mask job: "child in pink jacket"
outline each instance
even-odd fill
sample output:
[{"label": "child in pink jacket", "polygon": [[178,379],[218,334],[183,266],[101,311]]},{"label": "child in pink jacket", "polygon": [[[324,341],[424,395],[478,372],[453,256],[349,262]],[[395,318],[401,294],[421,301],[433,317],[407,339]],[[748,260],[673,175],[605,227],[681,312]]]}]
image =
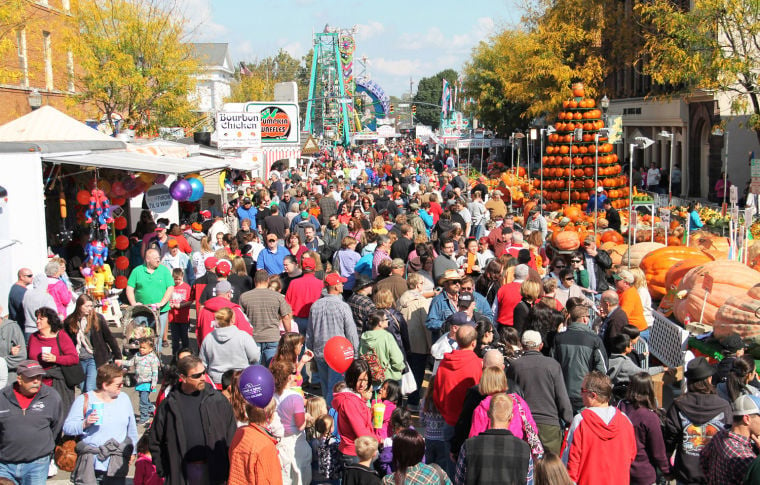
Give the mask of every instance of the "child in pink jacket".
[{"label": "child in pink jacket", "polygon": [[[534,430],[538,429],[536,424],[533,418],[528,405],[519,395],[513,393],[508,395],[513,399],[513,414],[508,429],[516,437],[522,440],[526,440],[520,409],[522,409],[529,424],[532,425]],[[490,422],[488,416],[488,411],[492,396],[487,396],[478,406],[473,413],[471,429],[468,437],[473,437],[490,428]]]}]

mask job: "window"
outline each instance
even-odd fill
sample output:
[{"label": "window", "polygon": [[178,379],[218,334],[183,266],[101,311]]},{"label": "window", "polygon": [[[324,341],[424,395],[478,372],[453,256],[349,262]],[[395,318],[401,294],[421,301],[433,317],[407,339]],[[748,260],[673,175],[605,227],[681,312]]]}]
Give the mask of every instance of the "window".
[{"label": "window", "polygon": [[51,41],[51,36],[50,32],[43,31],[43,47],[44,51],[43,54],[44,58],[45,74],[45,81],[46,89],[50,90],[54,89],[53,82],[52,50]]},{"label": "window", "polygon": [[70,0],[62,0],[62,8],[64,12],[69,12],[70,10]]},{"label": "window", "polygon": [[27,54],[26,33],[24,28],[17,31],[17,50],[19,65],[22,75],[20,81],[22,87],[28,87],[29,85],[28,61]]}]

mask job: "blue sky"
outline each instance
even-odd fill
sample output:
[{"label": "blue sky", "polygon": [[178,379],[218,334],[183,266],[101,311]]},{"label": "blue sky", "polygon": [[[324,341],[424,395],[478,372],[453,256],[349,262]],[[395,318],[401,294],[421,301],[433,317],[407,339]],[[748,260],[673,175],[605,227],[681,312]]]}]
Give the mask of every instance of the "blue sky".
[{"label": "blue sky", "polygon": [[358,27],[354,71],[361,70],[356,60],[366,55],[371,78],[382,86],[389,95],[398,95],[409,91],[409,79],[411,75],[416,90],[417,81],[447,68],[461,69],[476,44],[501,27],[517,23],[522,12],[516,0],[414,1],[387,0],[374,2],[338,0],[184,0],[183,6],[192,23],[199,26],[194,35],[195,41],[229,42],[234,61],[248,61],[273,55],[281,48],[299,58],[310,50],[312,31],[321,32],[325,25],[344,28]]}]

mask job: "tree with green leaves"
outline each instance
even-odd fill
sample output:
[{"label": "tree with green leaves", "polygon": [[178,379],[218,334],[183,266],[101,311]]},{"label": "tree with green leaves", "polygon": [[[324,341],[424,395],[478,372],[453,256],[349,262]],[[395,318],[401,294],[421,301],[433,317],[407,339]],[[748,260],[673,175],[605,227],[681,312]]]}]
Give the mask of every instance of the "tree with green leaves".
[{"label": "tree with green leaves", "polygon": [[645,43],[642,56],[648,60],[645,70],[656,82],[682,86],[687,91],[698,89],[723,93],[729,97],[731,112],[737,115],[750,115],[746,126],[754,132],[760,142],[760,2],[756,0],[704,0],[694,3],[692,8],[686,11],[667,0],[655,0],[650,2],[638,4],[637,8],[645,25]]},{"label": "tree with green leaves", "polygon": [[154,132],[160,126],[194,127],[200,120],[187,96],[195,87],[194,75],[199,69],[198,61],[194,57],[186,32],[188,25],[177,6],[161,0],[79,0],[72,12],[76,28],[68,42],[83,71],[77,82],[79,101],[92,103],[110,123],[114,114],[120,114],[127,126],[131,126],[139,133]]},{"label": "tree with green leaves", "polygon": [[440,125],[442,88],[444,79],[453,87],[459,77],[458,73],[452,69],[446,69],[438,73],[433,76],[420,79],[418,84],[417,91],[413,98],[413,103],[422,103],[417,105],[417,112],[415,116],[418,121],[423,124],[437,129]]},{"label": "tree with green leaves", "polygon": [[281,49],[277,54],[260,60],[244,63],[246,73],[239,69],[236,73],[236,81],[233,85],[231,95],[225,100],[229,102],[270,101],[274,99],[274,85],[281,82],[297,82],[299,101],[307,98],[310,73],[312,50],[299,60],[293,57],[286,51]]}]

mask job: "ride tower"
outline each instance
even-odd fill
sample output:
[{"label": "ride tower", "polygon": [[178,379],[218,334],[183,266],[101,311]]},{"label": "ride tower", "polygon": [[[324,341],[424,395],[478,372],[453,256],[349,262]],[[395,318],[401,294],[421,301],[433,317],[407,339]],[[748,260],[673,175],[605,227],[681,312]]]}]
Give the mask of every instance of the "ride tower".
[{"label": "ride tower", "polygon": [[313,55],[305,121],[305,130],[312,134],[320,135],[346,146],[350,144],[350,134],[357,118],[353,108],[353,100],[355,85],[352,73],[356,28],[348,29],[331,28],[328,24],[322,32],[313,34],[314,51]]}]

